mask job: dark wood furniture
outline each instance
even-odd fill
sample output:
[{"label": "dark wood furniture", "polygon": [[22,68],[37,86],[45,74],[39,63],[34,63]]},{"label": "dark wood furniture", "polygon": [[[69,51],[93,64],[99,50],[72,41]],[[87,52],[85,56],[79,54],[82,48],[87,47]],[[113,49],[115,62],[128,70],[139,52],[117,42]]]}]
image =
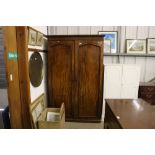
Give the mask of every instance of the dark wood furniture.
[{"label": "dark wood furniture", "polygon": [[148,83],[140,83],[138,97],[143,99],[152,105],[155,105],[155,83],[151,82],[146,82]]},{"label": "dark wood furniture", "polygon": [[49,36],[48,39],[48,79],[49,101],[49,106],[60,107],[60,103],[64,102],[66,111],[66,119],[69,121],[99,121],[101,117],[102,109],[102,97],[103,91],[102,93],[103,79],[103,38],[100,36]]},{"label": "dark wood furniture", "polygon": [[105,118],[104,123],[104,128],[109,129],[122,129],[120,128],[127,129],[155,129],[155,106],[152,106],[143,100],[141,99],[131,100],[133,99],[107,99],[106,102]]}]

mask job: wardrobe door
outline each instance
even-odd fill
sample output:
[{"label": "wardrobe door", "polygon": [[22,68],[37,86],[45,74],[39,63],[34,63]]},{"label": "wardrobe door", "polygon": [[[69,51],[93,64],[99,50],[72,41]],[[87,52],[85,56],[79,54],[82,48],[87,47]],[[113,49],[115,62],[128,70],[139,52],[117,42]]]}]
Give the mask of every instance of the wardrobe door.
[{"label": "wardrobe door", "polygon": [[72,89],[73,73],[74,66],[73,68],[74,62],[74,42],[72,41],[49,41],[48,50],[48,79],[49,99],[49,105],[56,107],[60,107],[62,102],[66,103],[65,104],[65,108],[66,118],[72,118],[73,116],[72,96]]},{"label": "wardrobe door", "polygon": [[75,58],[76,68],[77,88],[78,86],[77,95],[77,109],[78,111],[76,113],[78,118],[87,120],[85,119],[93,120],[100,119],[102,110],[102,86],[103,58],[103,48],[102,46],[103,42],[101,41],[86,41],[82,40],[76,42],[76,54]]}]

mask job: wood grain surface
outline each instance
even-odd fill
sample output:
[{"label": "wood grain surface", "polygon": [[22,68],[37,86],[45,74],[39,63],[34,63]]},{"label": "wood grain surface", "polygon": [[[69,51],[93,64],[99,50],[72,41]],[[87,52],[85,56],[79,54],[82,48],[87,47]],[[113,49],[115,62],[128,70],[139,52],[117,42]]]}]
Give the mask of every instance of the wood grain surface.
[{"label": "wood grain surface", "polygon": [[74,45],[72,41],[61,41],[61,43],[53,41],[50,43],[48,58],[48,69],[49,87],[50,105],[55,105],[56,107],[60,107],[62,102],[64,102],[65,103],[66,115],[68,118],[72,117],[72,73],[72,55],[74,52]]},{"label": "wood grain surface", "polygon": [[103,82],[103,38],[99,36],[95,35],[93,36],[84,35],[80,36],[49,36],[48,61],[48,76],[49,98],[49,102],[51,106],[59,107],[61,102],[65,102],[66,116],[66,120],[73,121],[99,121],[101,117],[102,109],[102,98],[103,92],[102,88]]}]

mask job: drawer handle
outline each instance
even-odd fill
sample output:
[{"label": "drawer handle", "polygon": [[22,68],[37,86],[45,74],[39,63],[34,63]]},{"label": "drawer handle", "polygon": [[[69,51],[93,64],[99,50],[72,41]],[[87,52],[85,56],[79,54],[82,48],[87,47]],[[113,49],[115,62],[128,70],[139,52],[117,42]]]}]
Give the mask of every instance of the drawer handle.
[{"label": "drawer handle", "polygon": [[148,90],[151,91],[154,89],[151,87],[149,87]]}]

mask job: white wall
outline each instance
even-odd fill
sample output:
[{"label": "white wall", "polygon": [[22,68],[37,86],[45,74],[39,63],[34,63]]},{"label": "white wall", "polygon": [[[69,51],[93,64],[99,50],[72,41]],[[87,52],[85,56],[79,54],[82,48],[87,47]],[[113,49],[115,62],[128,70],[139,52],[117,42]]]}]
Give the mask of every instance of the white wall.
[{"label": "white wall", "polygon": [[[46,60],[46,55],[47,57],[46,53],[40,52],[39,52],[43,60],[43,79],[39,87],[33,87],[31,83],[30,84],[30,89],[31,99],[31,103],[36,99],[42,94],[44,93],[46,95],[47,93],[47,82],[46,78],[47,80],[46,76],[47,78],[46,73],[46,67],[47,69]],[[34,52],[29,51],[28,55],[29,59],[30,59],[30,58],[33,53]],[[46,96],[44,97],[48,98]]]},{"label": "white wall", "polygon": [[[43,61],[43,79],[41,85],[38,87],[33,87],[30,82],[30,91],[31,99],[31,103],[36,99],[43,93],[45,94],[45,100],[47,105],[47,77],[46,73],[47,67],[47,63],[46,59],[47,57],[47,53],[39,52],[41,54]],[[47,50],[47,39],[48,38],[44,37],[44,41],[42,46],[34,46],[28,45],[28,48],[38,49],[43,50]],[[33,26],[34,29],[41,32],[46,35],[47,35],[47,26]],[[29,59],[33,52],[31,51],[29,51],[28,55]]]},{"label": "white wall", "polygon": [[[98,34],[98,31],[118,31],[118,52],[123,53],[125,53],[125,39],[145,39],[148,37],[155,38],[155,26],[67,26],[51,26],[53,27],[48,27],[48,34],[51,35],[70,35],[87,34],[89,35],[94,34]],[[141,66],[141,74],[140,81],[142,82],[146,82],[155,77],[155,68],[154,70],[155,64],[155,57],[139,57],[135,56],[131,57],[123,56],[104,56],[104,64],[113,64],[117,63],[124,64],[137,64]]]}]

